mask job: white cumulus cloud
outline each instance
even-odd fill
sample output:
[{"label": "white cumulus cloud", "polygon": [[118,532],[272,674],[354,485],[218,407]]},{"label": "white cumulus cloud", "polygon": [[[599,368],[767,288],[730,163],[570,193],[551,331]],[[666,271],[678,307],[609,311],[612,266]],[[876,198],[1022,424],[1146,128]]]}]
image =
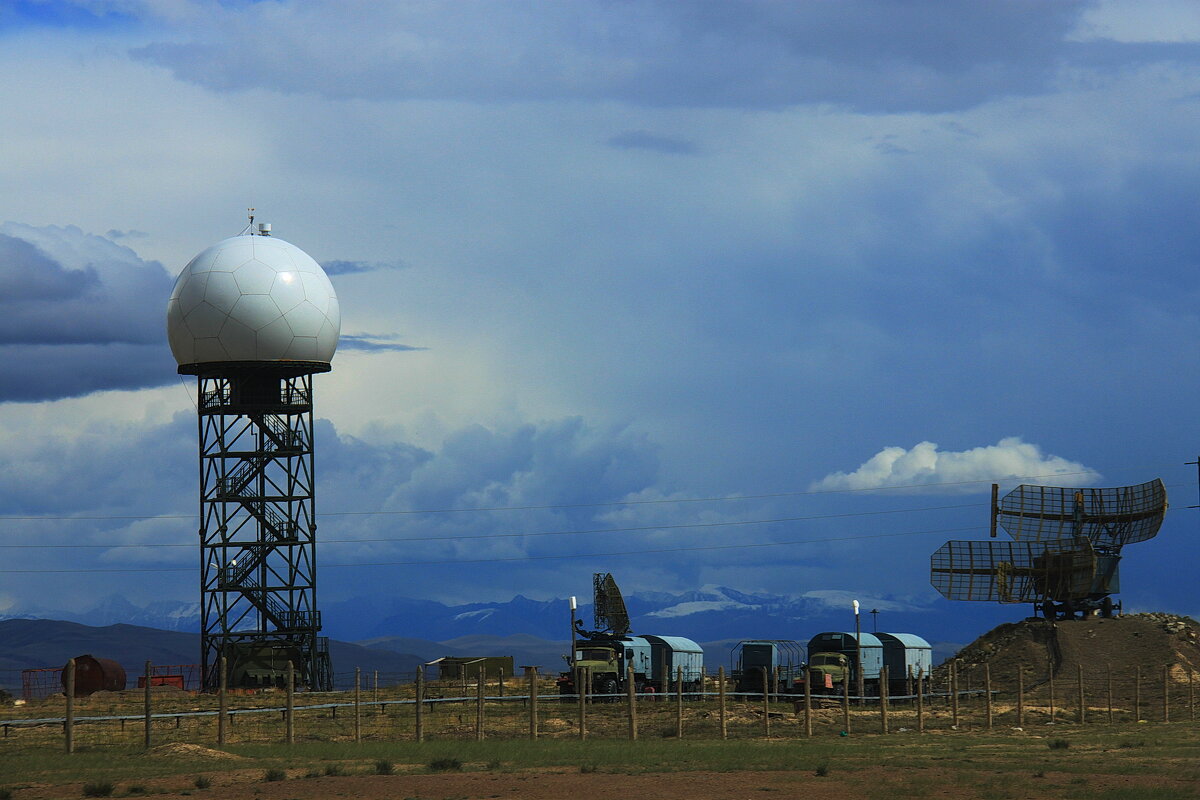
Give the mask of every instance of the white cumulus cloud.
[{"label": "white cumulus cloud", "polygon": [[935,487],[945,491],[983,491],[988,483],[1032,479],[1043,481],[1057,477],[1069,478],[1071,485],[1089,485],[1101,479],[1099,473],[1083,464],[1057,456],[1044,454],[1038,445],[1022,441],[1020,437],[1006,437],[995,444],[962,451],[940,451],[935,443],[924,441],[907,450],[901,447],[886,447],[852,472],[834,472],[809,486],[810,490],[860,490],[896,487]]}]

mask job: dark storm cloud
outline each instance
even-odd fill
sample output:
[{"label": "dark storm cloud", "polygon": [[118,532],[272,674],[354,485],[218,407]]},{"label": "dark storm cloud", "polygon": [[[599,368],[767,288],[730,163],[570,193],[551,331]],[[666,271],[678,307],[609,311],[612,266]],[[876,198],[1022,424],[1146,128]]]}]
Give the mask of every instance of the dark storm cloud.
[{"label": "dark storm cloud", "polygon": [[[132,51],[136,57],[170,68],[179,78],[218,90],[261,88],[339,98],[446,99],[486,102],[573,99],[623,102],[654,106],[776,108],[809,103],[830,103],[869,112],[934,111],[966,108],[996,97],[1043,91],[1069,54],[1068,36],[1087,4],[1082,0],[1048,3],[1037,0],[896,3],[889,0],[846,0],[834,3],[781,3],[753,0],[689,3],[660,0],[550,4],[467,2],[454,4],[382,6],[361,0],[346,7],[268,4],[228,11],[190,40],[162,41]],[[261,46],[268,28],[272,46]]]},{"label": "dark storm cloud", "polygon": [[30,242],[17,238],[0,234],[0,308],[4,308],[6,317],[25,303],[40,301],[61,301],[80,297],[100,283],[94,269],[69,270],[46,255]]},{"label": "dark storm cloud", "polygon": [[0,402],[16,401],[23,402],[51,400],[79,396],[102,390],[149,388],[176,381],[176,365],[165,345],[140,345],[124,343],[110,343],[97,345],[77,344],[43,345],[0,344],[0,367],[4,372],[4,379],[0,383]]},{"label": "dark storm cloud", "polygon": [[389,341],[389,337],[366,335],[343,335],[339,339],[338,343],[339,349],[369,352],[412,351],[424,350],[428,348],[407,345],[397,342]]},{"label": "dark storm cloud", "polygon": [[697,149],[694,143],[685,139],[658,135],[642,130],[633,130],[623,132],[607,139],[607,145],[620,149],[642,149],[671,154],[695,154]]},{"label": "dark storm cloud", "polygon": [[174,380],[175,368],[165,343],[164,310],[172,280],[158,263],[141,260],[133,251],[73,227],[31,227],[6,222],[0,229],[0,366],[5,378],[0,384],[0,401],[35,401],[83,395],[97,390],[148,387]]},{"label": "dark storm cloud", "polygon": [[322,267],[327,274],[331,276],[399,269],[403,268],[403,264],[396,262],[381,262],[334,260],[330,260],[321,263]]}]

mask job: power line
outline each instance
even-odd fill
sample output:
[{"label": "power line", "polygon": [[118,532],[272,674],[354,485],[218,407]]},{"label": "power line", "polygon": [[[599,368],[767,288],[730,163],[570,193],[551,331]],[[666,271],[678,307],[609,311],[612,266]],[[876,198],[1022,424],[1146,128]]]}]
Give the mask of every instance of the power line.
[{"label": "power line", "polygon": [[[1027,476],[1014,476],[996,479],[909,484],[891,486],[767,493],[748,495],[728,495],[698,498],[671,498],[648,500],[611,501],[594,503],[449,508],[398,510],[337,511],[321,511],[321,517],[335,516],[410,515],[594,508],[772,499],[791,497],[849,494],[965,486],[1062,477],[1094,473],[1090,470]],[[158,515],[0,515],[0,521],[139,520],[170,519],[196,519],[198,514],[162,514]]]},{"label": "power line", "polygon": [[[395,561],[322,564],[322,568],[349,568],[383,566],[419,566],[452,565],[591,558],[605,558],[635,555],[648,555],[669,553],[760,548],[911,536],[983,530],[986,526],[971,526],[967,527],[877,534],[797,540],[778,542],[680,547],[618,552],[509,557],[415,561]],[[165,567],[161,568],[71,569],[0,569],[0,574],[121,573],[194,572],[196,568]]]},{"label": "power line", "polygon": [[[979,507],[979,503],[876,511],[732,521],[651,525],[625,527],[533,532],[524,532],[431,537],[389,537],[342,539],[321,539],[320,544],[343,543],[418,542],[467,540],[612,533],[699,528],[711,528],[871,516]],[[196,542],[184,543],[98,544],[0,544],[0,548],[15,549],[63,548],[105,548],[196,547]]]}]

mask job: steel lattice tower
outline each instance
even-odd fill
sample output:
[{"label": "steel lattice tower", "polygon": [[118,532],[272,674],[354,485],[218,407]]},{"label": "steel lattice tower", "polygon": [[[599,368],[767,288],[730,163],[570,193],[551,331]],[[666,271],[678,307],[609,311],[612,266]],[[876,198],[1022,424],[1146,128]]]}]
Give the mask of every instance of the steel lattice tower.
[{"label": "steel lattice tower", "polygon": [[287,369],[254,363],[239,371],[222,364],[221,374],[198,375],[198,410],[200,457],[202,668],[206,686],[217,684],[216,666],[222,653],[260,667],[261,679],[273,670],[266,665],[294,662],[298,682],[315,690],[329,690],[332,682],[327,639],[318,635],[321,628],[320,612],[316,609],[316,540],[312,397],[312,373],[329,369],[328,365],[290,365]]},{"label": "steel lattice tower", "polygon": [[320,636],[321,620],[316,601],[316,540],[313,402],[313,374],[328,372],[340,332],[340,310],[332,285],[321,267],[299,248],[269,236],[269,226],[259,226],[259,234],[238,235],[202,251],[182,270],[168,305],[168,335],[181,374],[196,376],[200,483],[200,524],[201,670],[206,690],[218,686],[220,659],[225,658],[231,687],[280,686],[291,663],[298,685],[315,691],[332,689],[332,675],[327,638]]}]

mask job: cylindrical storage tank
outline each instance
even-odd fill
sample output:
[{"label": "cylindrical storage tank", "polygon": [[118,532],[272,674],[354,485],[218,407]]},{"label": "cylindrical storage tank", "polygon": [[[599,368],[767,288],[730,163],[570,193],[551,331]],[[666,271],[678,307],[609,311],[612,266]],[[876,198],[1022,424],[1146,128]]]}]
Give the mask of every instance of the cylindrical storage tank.
[{"label": "cylindrical storage tank", "polygon": [[[75,697],[86,697],[98,691],[123,691],[126,687],[126,674],[124,668],[118,663],[110,659],[100,658],[87,654],[75,658]],[[66,686],[66,668],[64,665],[63,678],[64,691]]]}]

